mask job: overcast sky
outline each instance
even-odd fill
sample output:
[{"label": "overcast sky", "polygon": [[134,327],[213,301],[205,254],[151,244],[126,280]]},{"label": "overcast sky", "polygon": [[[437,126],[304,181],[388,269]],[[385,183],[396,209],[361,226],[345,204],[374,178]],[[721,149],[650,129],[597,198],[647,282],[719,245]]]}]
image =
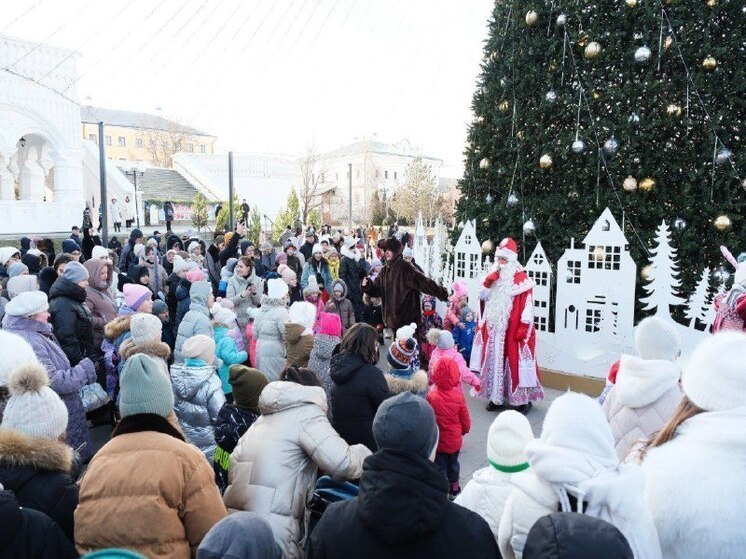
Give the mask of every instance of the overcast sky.
[{"label": "overcast sky", "polygon": [[394,142],[407,137],[426,154],[442,158],[452,175],[461,164],[472,95],[493,0],[20,0],[4,1],[0,33],[79,50],[78,101],[113,108],[154,113],[159,106],[163,114],[219,136],[219,150],[298,153],[313,141],[321,150],[332,149],[363,136]]}]

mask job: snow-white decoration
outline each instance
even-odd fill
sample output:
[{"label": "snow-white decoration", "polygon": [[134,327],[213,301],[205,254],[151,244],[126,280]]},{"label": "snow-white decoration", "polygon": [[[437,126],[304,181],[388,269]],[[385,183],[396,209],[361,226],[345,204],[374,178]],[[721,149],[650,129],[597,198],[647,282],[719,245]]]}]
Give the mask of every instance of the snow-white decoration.
[{"label": "snow-white decoration", "polygon": [[534,307],[534,320],[536,329],[540,332],[549,330],[550,319],[551,285],[552,268],[540,242],[538,242],[536,247],[526,262],[525,269],[528,275],[533,279],[536,284],[533,291]]},{"label": "snow-white decoration", "polygon": [[709,267],[705,267],[693,293],[690,296],[687,302],[687,306],[684,312],[685,317],[689,320],[689,328],[695,328],[697,321],[705,324],[707,320],[708,309],[709,303],[708,299],[710,287],[710,271]]},{"label": "snow-white decoration", "polygon": [[686,301],[677,294],[681,286],[681,282],[678,276],[679,271],[676,250],[671,244],[671,232],[664,220],[657,229],[655,238],[656,246],[650,250],[650,262],[648,276],[649,283],[645,285],[644,289],[649,295],[640,301],[646,304],[644,310],[651,310],[656,309],[656,315],[669,315],[671,306],[683,305]]}]

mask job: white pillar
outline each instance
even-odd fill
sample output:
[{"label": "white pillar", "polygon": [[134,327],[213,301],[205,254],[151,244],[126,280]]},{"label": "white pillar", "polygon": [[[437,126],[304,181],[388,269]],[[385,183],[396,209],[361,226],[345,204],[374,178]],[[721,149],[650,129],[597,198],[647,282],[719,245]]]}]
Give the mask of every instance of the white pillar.
[{"label": "white pillar", "polygon": [[0,199],[5,200],[15,200],[15,178],[13,174],[9,169],[9,165],[13,150],[5,150],[0,153]]},{"label": "white pillar", "polygon": [[72,149],[65,149],[55,153],[52,155],[54,162],[54,178],[55,202],[67,202],[79,204],[82,209],[86,197],[83,180],[82,167],[82,155],[78,150]]},{"label": "white pillar", "polygon": [[19,175],[20,199],[24,200],[39,201],[43,201],[45,193],[45,175],[44,170],[39,161],[39,152],[36,146],[29,145],[19,151],[18,163],[20,170]]}]

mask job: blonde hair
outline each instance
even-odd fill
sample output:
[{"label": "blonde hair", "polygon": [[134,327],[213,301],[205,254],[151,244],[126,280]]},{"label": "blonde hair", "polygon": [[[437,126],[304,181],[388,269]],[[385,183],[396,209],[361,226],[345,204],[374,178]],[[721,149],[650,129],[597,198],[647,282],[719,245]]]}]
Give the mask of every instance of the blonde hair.
[{"label": "blonde hair", "polygon": [[640,451],[640,458],[643,460],[649,450],[661,446],[675,438],[677,429],[687,420],[705,411],[692,402],[685,394],[668,423],[649,440]]}]

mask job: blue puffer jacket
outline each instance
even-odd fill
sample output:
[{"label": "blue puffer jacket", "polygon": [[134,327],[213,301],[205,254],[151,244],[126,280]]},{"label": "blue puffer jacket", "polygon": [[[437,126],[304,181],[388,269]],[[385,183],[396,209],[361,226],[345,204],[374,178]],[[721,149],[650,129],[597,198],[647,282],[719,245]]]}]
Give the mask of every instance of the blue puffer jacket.
[{"label": "blue puffer jacket", "polygon": [[174,411],[188,441],[200,448],[211,464],[216,443],[213,429],[220,410],[226,401],[219,378],[216,373],[214,366],[206,364],[203,360],[189,358],[182,364],[171,366],[171,380],[175,398]]},{"label": "blue puffer jacket", "polygon": [[215,351],[216,357],[222,361],[222,366],[217,370],[222,384],[223,393],[228,394],[232,393],[232,388],[228,381],[229,369],[231,365],[244,363],[248,359],[248,355],[246,351],[239,351],[234,338],[229,333],[229,328],[222,326],[215,326],[214,331]]},{"label": "blue puffer jacket", "polygon": [[[300,286],[301,290],[305,289],[308,285],[309,277],[318,273],[324,281],[318,283],[320,288],[324,288],[331,296],[332,290],[332,285],[333,279],[328,262],[324,259],[317,263],[312,259],[305,264],[301,278]],[[317,267],[314,267],[314,263],[316,263]]]},{"label": "blue puffer jacket", "polygon": [[181,351],[186,340],[196,335],[205,335],[213,339],[214,333],[210,317],[210,312],[208,306],[208,301],[212,294],[210,283],[204,281],[193,283],[190,289],[190,295],[191,301],[189,310],[178,325],[177,335],[174,354],[175,362],[180,363],[184,361]]}]

